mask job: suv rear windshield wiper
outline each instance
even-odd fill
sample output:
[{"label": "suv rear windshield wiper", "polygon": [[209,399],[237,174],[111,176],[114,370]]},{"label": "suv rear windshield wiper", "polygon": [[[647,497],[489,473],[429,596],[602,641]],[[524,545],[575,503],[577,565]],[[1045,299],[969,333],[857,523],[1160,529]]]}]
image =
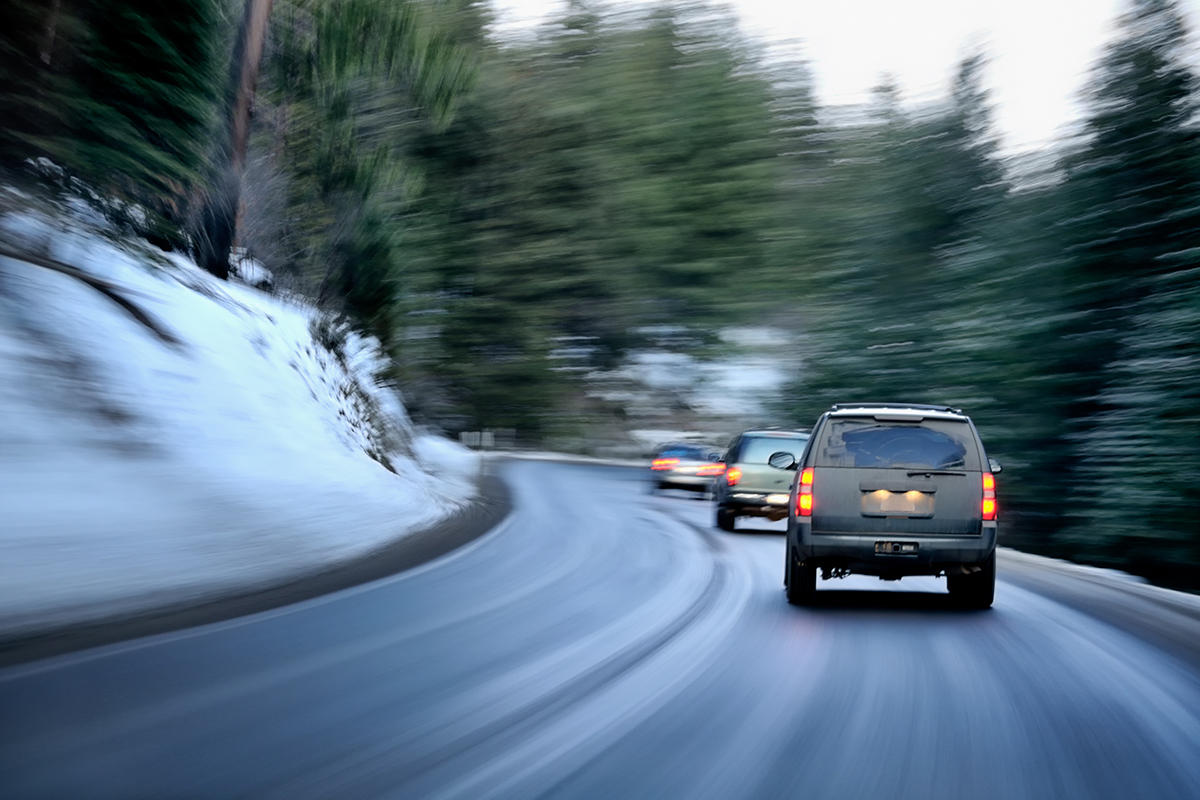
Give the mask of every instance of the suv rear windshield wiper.
[{"label": "suv rear windshield wiper", "polygon": [[965,471],[951,470],[927,469],[919,469],[915,470],[907,470],[907,476],[926,475],[942,475],[963,476],[967,475]]}]

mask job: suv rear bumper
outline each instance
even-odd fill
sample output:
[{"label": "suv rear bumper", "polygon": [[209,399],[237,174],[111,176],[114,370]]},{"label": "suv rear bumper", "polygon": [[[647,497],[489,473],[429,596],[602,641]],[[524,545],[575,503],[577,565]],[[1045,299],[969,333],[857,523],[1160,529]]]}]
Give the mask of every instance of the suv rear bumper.
[{"label": "suv rear bumper", "polygon": [[[948,567],[977,564],[987,559],[996,550],[997,528],[995,522],[983,522],[980,536],[925,536],[899,533],[813,534],[810,523],[793,520],[789,523],[788,544],[798,561],[814,562],[819,566],[838,566],[868,574],[929,574]],[[916,543],[916,553],[880,554],[875,552],[876,542]]]}]

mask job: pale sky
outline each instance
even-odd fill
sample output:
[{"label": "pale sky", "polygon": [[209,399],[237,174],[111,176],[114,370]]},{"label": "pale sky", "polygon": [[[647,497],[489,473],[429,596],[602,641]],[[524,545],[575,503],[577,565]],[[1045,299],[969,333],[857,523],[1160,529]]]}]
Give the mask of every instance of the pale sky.
[{"label": "pale sky", "polygon": [[[796,42],[813,69],[819,99],[825,106],[863,102],[885,72],[895,76],[907,101],[927,100],[946,95],[956,62],[976,43],[982,42],[991,59],[987,75],[998,125],[1007,149],[1022,150],[1048,143],[1061,128],[1080,116],[1079,95],[1090,68],[1114,32],[1117,15],[1127,6],[1126,0],[728,0],[746,32],[769,43]],[[493,0],[500,32],[529,29],[562,8],[560,0]],[[1200,0],[1184,0],[1181,5],[1194,37],[1200,22]],[[619,5],[649,5],[654,0],[623,0]]]}]

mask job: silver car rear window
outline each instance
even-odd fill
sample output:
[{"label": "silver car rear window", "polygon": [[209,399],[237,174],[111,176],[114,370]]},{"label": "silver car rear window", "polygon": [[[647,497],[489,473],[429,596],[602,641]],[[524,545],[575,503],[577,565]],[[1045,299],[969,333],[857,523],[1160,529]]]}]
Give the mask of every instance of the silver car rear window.
[{"label": "silver car rear window", "polygon": [[815,451],[815,465],[820,467],[942,469],[980,470],[979,457],[972,429],[967,423],[953,420],[924,420],[917,422],[882,421],[871,418],[829,418]]},{"label": "silver car rear window", "polygon": [[791,453],[795,458],[799,459],[804,450],[808,437],[794,438],[772,436],[770,437],[743,437],[733,462],[745,464],[766,464],[768,459],[773,453],[781,451]]}]

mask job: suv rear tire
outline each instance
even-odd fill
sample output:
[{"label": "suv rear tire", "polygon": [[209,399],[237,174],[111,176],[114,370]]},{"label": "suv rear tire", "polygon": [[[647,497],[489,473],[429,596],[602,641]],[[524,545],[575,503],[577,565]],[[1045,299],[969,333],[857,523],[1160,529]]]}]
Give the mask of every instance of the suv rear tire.
[{"label": "suv rear tire", "polygon": [[982,570],[968,574],[947,576],[947,587],[952,598],[965,608],[986,609],[992,606],[994,599],[995,575],[995,552],[993,551],[985,561],[981,563]]},{"label": "suv rear tire", "polygon": [[735,528],[736,515],[733,510],[723,506],[718,506],[716,512],[715,523],[718,528],[724,531],[733,532]]},{"label": "suv rear tire", "polygon": [[811,604],[815,598],[816,590],[817,570],[816,566],[808,566],[796,563],[794,558],[789,551],[785,571],[785,591],[787,600],[789,604],[798,606]]}]

